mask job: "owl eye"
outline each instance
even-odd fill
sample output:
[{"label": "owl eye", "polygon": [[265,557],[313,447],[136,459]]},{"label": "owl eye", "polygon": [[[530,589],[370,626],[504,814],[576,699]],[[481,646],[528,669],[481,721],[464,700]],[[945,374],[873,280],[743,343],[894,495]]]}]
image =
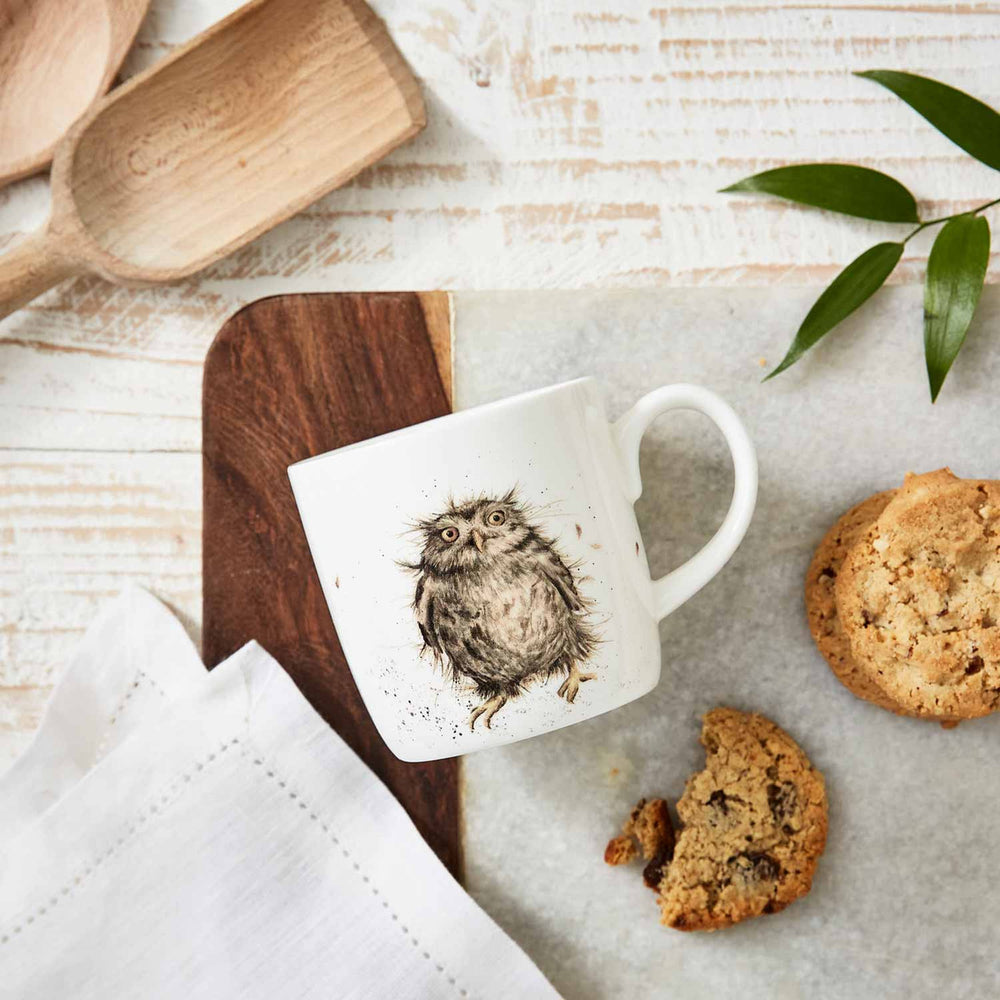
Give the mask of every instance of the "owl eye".
[{"label": "owl eye", "polygon": [[448,526],[441,531],[440,535],[443,540],[450,543],[458,539],[459,535],[459,532],[457,528],[453,526]]},{"label": "owl eye", "polygon": [[505,513],[501,510],[494,510],[487,516],[487,523],[492,526],[499,526],[504,524],[506,520]]}]

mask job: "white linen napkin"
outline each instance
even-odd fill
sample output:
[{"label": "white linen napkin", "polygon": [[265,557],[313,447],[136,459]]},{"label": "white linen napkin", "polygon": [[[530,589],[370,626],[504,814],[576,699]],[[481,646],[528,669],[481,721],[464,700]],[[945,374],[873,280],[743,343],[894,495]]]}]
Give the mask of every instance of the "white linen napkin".
[{"label": "white linen napkin", "polygon": [[281,1000],[300,997],[434,1000],[556,998],[557,994],[526,956],[462,890],[422,840],[401,807],[362,762],[314,712],[278,664],[254,642],[206,675],[180,624],[150,595],[132,589],[95,622],[54,696],[35,742],[0,782],[0,996],[24,999],[72,996],[77,1000],[141,997]]}]

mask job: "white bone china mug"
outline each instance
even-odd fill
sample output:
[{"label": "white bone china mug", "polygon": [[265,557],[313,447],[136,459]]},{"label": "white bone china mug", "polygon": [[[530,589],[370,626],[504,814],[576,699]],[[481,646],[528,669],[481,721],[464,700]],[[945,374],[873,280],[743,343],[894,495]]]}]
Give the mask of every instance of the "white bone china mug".
[{"label": "white bone china mug", "polygon": [[[299,462],[288,470],[305,533],[346,659],[376,727],[389,748],[406,762],[437,759],[512,742],[570,725],[622,706],[655,688],[661,669],[658,622],[702,588],[728,561],[745,535],[756,502],[757,468],[754,448],[740,419],[720,397],[698,385],[678,384],[655,389],[613,424],[607,420],[601,387],[593,378],[583,378],[442,417]],[[734,463],[734,490],[728,513],[714,537],[688,561],[659,579],[651,579],[633,506],[640,494],[639,446],[644,431],[657,416],[678,408],[706,414],[722,430]]]}]

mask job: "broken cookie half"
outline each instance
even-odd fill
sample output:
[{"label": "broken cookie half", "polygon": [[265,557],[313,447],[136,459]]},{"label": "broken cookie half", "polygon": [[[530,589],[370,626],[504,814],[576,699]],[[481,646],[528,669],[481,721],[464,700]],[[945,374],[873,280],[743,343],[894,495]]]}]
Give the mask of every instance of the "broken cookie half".
[{"label": "broken cookie half", "polygon": [[789,735],[763,716],[720,707],[704,716],[701,741],[706,750],[706,768],[689,778],[677,808],[682,827],[676,836],[664,799],[640,800],[625,823],[622,835],[609,842],[604,861],[617,865],[633,860],[641,852],[647,863],[644,873],[646,884],[657,890],[664,924],[682,930],[715,930],[761,914],[775,913],[809,891],[818,859],[825,847],[828,809],[823,777]]}]

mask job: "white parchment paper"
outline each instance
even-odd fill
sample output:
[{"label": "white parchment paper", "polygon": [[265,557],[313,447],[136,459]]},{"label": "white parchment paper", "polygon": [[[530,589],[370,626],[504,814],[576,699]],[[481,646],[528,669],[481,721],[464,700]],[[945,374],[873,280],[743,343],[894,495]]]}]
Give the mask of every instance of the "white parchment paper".
[{"label": "white parchment paper", "polygon": [[[466,866],[470,892],[531,955],[567,999],[662,997],[691,998],[988,998],[1000,995],[1000,718],[968,722],[949,732],[932,723],[897,718],[854,698],[834,678],[810,640],[801,589],[811,552],[833,520],[855,500],[899,483],[904,472],[950,465],[957,475],[1000,478],[1000,293],[989,288],[967,344],[935,406],[930,406],[923,367],[920,288],[888,288],[793,370],[763,386],[761,361],[778,362],[816,289],[681,290],[646,292],[471,294],[456,296],[456,404],[464,407],[574,376],[593,373],[605,381],[612,419],[650,388],[674,381],[697,381],[723,394],[744,418],[759,451],[759,507],[745,542],[728,567],[704,590],[662,624],[663,677],[656,691],[626,708],[551,735],[465,758]],[[702,767],[699,715],[717,704],[761,711],[790,731],[826,776],[830,801],[830,838],[811,894],[784,912],[712,934],[685,934],[659,926],[653,894],[642,886],[638,867],[611,869],[602,862],[603,847],[640,794],[677,798],[689,773]],[[721,436],[699,415],[664,416],[650,431],[641,450],[645,491],[637,507],[654,574],[662,573],[692,554],[722,520],[731,492],[731,469]]]}]

